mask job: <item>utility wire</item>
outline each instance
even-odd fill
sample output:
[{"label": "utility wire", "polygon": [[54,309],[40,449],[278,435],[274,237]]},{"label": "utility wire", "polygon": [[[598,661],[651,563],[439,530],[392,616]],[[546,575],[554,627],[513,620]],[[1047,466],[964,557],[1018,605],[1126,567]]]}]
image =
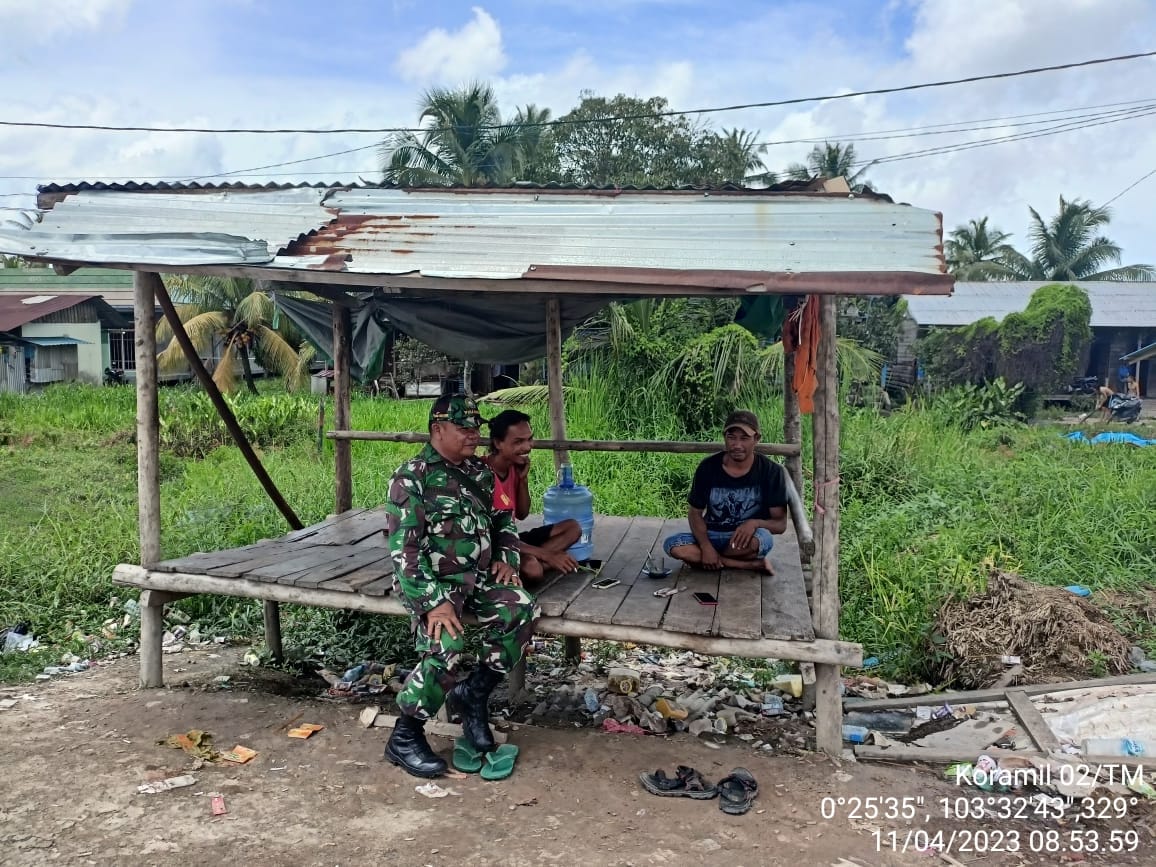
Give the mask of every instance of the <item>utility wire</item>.
[{"label": "utility wire", "polygon": [[[548,127],[640,119],[653,119],[674,116],[696,115],[761,108],[767,108],[913,91],[987,81],[1013,78],[1134,60],[1156,56],[1156,50],[1056,65],[884,88],[867,89],[845,93],[730,105],[681,111],[675,110],[594,118],[561,119],[532,123],[479,126],[474,129],[498,130],[512,128]],[[313,128],[164,127],[75,124],[0,120],[0,126],[121,132],[200,133],[229,134],[344,134],[427,133],[431,128],[393,127],[321,129]]]},{"label": "utility wire", "polygon": [[1115,195],[1106,202],[1100,207],[1105,207],[1109,205],[1137,186],[1144,181],[1156,174],[1156,169],[1153,169]]}]

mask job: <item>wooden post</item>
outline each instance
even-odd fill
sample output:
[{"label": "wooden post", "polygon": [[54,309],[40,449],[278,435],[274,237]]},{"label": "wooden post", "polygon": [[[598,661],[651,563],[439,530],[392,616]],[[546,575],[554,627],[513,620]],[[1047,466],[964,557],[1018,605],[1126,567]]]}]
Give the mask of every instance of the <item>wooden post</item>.
[{"label": "wooden post", "polygon": [[[833,296],[812,297],[809,303],[820,303],[820,343],[818,351],[818,383],[814,421],[814,492],[816,536],[816,552],[812,602],[812,611],[816,638],[837,639],[839,634],[839,600],[838,577],[839,553],[839,451],[840,431],[838,375],[836,355],[836,324],[837,298]],[[837,756],[841,751],[842,702],[839,693],[839,665],[817,663],[815,691],[816,713],[816,745],[819,750]]]},{"label": "wooden post", "polygon": [[148,566],[160,561],[159,426],[155,302],[154,286],[161,281],[157,274],[137,271],[134,275],[134,343],[136,370],[138,503],[138,522],[141,565]]},{"label": "wooden post", "polygon": [[163,649],[162,645],[164,629],[163,620],[164,604],[182,598],[187,594],[145,589],[140,593],[140,687],[146,689],[163,687]]},{"label": "wooden post", "polygon": [[[562,361],[561,304],[558,299],[550,299],[547,303],[547,370],[551,435],[554,440],[566,440]],[[566,449],[558,448],[553,451],[556,469],[569,460],[569,453]]]},{"label": "wooden post", "polygon": [[[350,342],[351,326],[351,315],[348,307],[334,303],[332,315],[334,358],[334,424],[337,429],[349,429],[351,415],[351,346]],[[338,440],[334,442],[335,462],[335,510],[338,514],[352,509],[352,476],[351,443]]]},{"label": "wooden post", "polygon": [[[784,387],[784,432],[783,443],[802,445],[802,425],[798,397],[793,388],[796,365],[795,353],[784,353],[783,367]],[[786,457],[785,466],[797,490],[802,497],[804,493],[802,467],[802,456]]]},{"label": "wooden post", "polygon": [[[562,375],[562,348],[561,303],[559,299],[553,298],[547,301],[547,371],[551,428],[551,435],[554,440],[566,440],[564,393]],[[564,642],[565,659],[575,661],[581,658],[581,641],[575,637],[565,637]],[[556,470],[564,463],[569,461],[569,451],[563,448],[557,448],[553,451]],[[520,690],[524,682],[524,660],[520,665],[522,669],[518,676]],[[513,691],[513,676],[510,690]]]}]

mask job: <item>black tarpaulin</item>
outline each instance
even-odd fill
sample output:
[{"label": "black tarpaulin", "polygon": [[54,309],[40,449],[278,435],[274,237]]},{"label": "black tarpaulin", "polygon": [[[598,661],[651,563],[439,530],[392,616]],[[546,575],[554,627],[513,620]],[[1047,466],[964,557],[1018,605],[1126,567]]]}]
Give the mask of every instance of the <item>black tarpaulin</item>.
[{"label": "black tarpaulin", "polygon": [[[351,375],[360,382],[380,375],[388,331],[392,327],[454,358],[475,362],[511,364],[538,359],[546,355],[547,297],[521,295],[474,297],[404,298],[383,293],[362,294],[350,293],[361,302],[351,309]],[[301,299],[275,292],[277,306],[332,360],[332,304]],[[611,299],[603,297],[569,296],[560,300],[563,338],[578,325],[607,305]],[[300,289],[290,283],[283,288]]]}]

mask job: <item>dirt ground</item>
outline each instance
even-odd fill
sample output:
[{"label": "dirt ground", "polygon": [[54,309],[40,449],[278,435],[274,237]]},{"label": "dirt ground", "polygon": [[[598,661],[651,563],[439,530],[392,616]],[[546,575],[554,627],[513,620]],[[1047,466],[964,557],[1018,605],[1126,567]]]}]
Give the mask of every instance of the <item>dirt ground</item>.
[{"label": "dirt ground", "polygon": [[[362,729],[356,707],[301,697],[239,665],[239,652],[222,648],[165,656],[166,674],[174,688],[138,691],[136,658],[125,658],[72,677],[0,690],[0,698],[19,698],[15,707],[0,711],[0,864],[235,864],[243,857],[247,866],[375,864],[422,865],[766,865],[1051,864],[1084,859],[1032,851],[1028,831],[1060,828],[1055,822],[945,821],[934,816],[938,797],[975,796],[939,779],[934,770],[897,765],[837,763],[815,756],[791,758],[756,752],[739,741],[714,748],[685,734],[664,738],[606,734],[588,729],[519,727],[509,735],[522,748],[515,775],[505,782],[487,783],[476,777],[441,781],[457,794],[434,801],[415,793],[417,781],[381,760],[388,729]],[[638,772],[691,764],[715,781],[737,766],[749,767],[762,786],[753,810],[742,818],[722,814],[716,802],[652,797],[637,784]],[[156,741],[190,729],[209,730],[222,750],[239,742],[260,752],[248,765],[207,765],[193,772],[197,785],[158,794],[138,794],[139,783],[187,770],[189,757]],[[898,849],[911,829],[957,831],[1021,827],[1021,852],[1015,855],[967,850],[959,839],[948,853],[892,851],[887,832],[896,831]],[[916,821],[848,819],[848,803],[825,802],[838,815],[822,818],[823,798],[923,797]],[[1109,828],[1136,828],[1141,844],[1135,853],[1087,859],[1096,864],[1156,864],[1151,809],[1133,806],[1125,823],[1087,825],[1107,835]],[[325,730],[304,741],[288,739],[284,726],[300,714],[300,721],[324,724]],[[211,816],[211,793],[224,795],[227,815]],[[212,678],[230,674],[235,685],[222,689]],[[449,742],[433,738],[434,747],[446,753]]]}]

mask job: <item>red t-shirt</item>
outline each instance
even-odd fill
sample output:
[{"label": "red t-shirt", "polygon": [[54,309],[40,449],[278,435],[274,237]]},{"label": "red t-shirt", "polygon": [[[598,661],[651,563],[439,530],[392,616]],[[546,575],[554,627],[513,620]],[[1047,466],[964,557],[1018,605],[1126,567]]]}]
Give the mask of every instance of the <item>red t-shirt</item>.
[{"label": "red t-shirt", "polygon": [[515,512],[517,497],[517,473],[511,469],[503,480],[495,471],[494,476],[494,490],[493,505],[495,509],[502,511]]}]

